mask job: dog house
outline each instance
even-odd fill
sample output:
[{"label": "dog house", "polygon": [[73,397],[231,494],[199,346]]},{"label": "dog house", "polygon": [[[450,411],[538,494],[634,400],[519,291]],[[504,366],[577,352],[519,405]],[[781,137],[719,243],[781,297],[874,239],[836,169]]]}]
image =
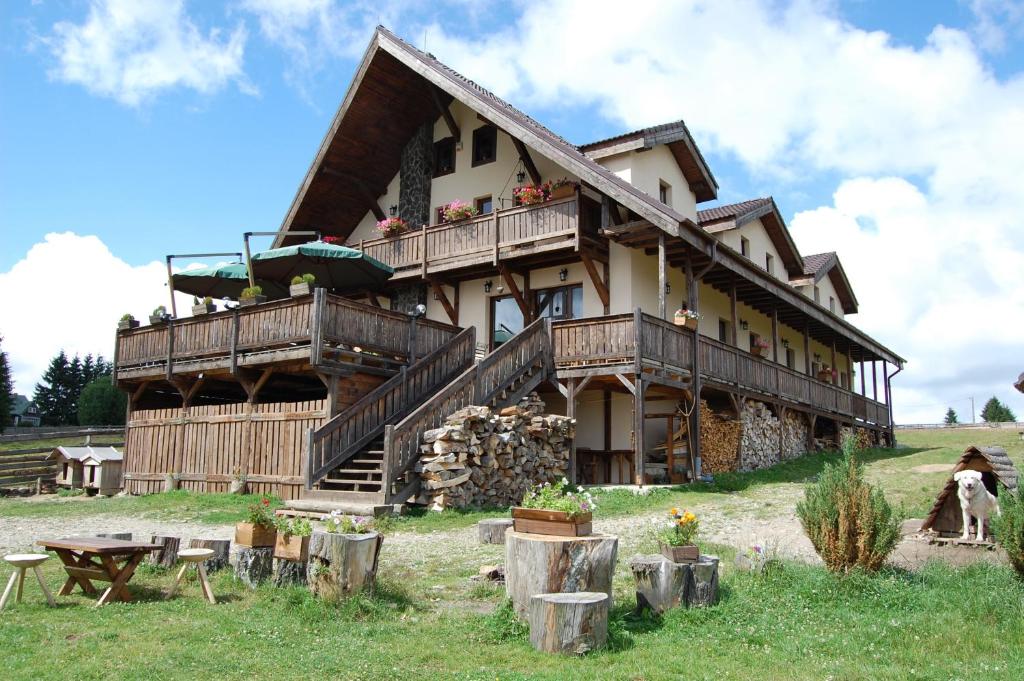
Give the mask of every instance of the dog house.
[{"label": "dog house", "polygon": [[[95,447],[89,446],[71,447],[61,446],[54,449],[49,458],[56,461],[57,468],[56,477],[56,484],[61,487],[76,488],[87,487],[100,490],[95,481],[103,482],[106,489],[110,489],[114,484],[119,489],[121,485],[121,466],[122,454],[110,447]],[[90,458],[90,470],[86,470],[85,463]],[[103,476],[106,470],[111,471],[105,480]],[[87,484],[90,478],[95,482]],[[108,460],[113,463],[105,464]]]},{"label": "dog house", "polygon": [[1000,484],[1011,490],[1016,490],[1018,482],[1017,471],[1004,449],[999,447],[979,447],[971,446],[966,449],[955,466],[947,483],[938,496],[932,509],[922,525],[921,530],[934,532],[940,536],[953,537],[960,536],[963,529],[962,515],[957,490],[958,485],[952,476],[963,470],[975,470],[982,473],[982,481],[988,491],[998,496],[998,488]]},{"label": "dog house", "polygon": [[83,470],[83,487],[87,493],[93,494],[98,493],[105,496],[113,496],[121,490],[122,484],[122,454],[111,448],[95,449],[82,460]]}]

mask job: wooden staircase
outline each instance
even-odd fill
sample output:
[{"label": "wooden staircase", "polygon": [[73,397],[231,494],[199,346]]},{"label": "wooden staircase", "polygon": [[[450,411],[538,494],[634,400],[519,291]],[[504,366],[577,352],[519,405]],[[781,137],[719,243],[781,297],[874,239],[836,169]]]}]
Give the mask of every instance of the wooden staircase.
[{"label": "wooden staircase", "polygon": [[423,431],[440,425],[449,414],[467,405],[505,406],[517,403],[546,380],[553,368],[547,321],[539,319],[476,364],[472,363],[476,337],[473,329],[467,329],[440,348],[386,382],[311,434],[306,492],[297,508],[317,502],[355,512],[368,512],[379,507],[404,503],[418,488],[418,479],[410,469],[418,455]]}]

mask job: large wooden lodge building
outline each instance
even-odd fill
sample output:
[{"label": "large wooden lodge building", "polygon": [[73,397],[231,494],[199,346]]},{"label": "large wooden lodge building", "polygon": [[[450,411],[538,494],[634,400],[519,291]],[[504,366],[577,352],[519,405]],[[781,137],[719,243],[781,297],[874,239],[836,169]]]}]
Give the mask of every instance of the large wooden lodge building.
[{"label": "large wooden lodge building", "polygon": [[[402,503],[416,488],[409,470],[417,456],[420,434],[466,403],[506,405],[537,389],[552,412],[575,415],[579,424],[572,467],[581,482],[649,482],[645,460],[654,448],[681,432],[686,470],[693,471],[700,453],[698,397],[715,410],[739,412],[748,399],[763,403],[778,416],[797,414],[807,430],[808,445],[845,427],[863,428],[880,442],[893,442],[890,378],[903,367],[902,358],[845,320],[859,305],[836,253],[801,255],[771,197],[699,210],[717,197],[718,185],[682,120],[577,147],[517,109],[379,27],[283,222],[277,245],[301,241],[287,232],[318,230],[395,268],[384,289],[343,295],[328,291],[118,332],[115,381],[131,395],[125,461],[126,490],[136,493],[158,491],[172,472],[186,489],[226,491],[233,475],[246,474],[251,490],[282,495],[378,503]],[[570,195],[528,207],[515,205],[513,187],[561,178],[579,183]],[[456,198],[476,205],[479,217],[445,225],[439,209]],[[413,229],[382,239],[374,224],[387,215],[401,216]],[[681,305],[701,314],[697,332],[672,323]],[[769,344],[760,357],[751,352],[759,342]],[[409,314],[422,303],[426,316]]]}]

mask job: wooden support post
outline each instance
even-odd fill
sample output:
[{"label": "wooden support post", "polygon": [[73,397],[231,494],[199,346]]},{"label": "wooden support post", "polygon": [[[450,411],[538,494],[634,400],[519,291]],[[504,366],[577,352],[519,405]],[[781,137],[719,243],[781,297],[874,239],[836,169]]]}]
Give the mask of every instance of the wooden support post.
[{"label": "wooden support post", "polygon": [[685,269],[687,293],[688,309],[695,311],[697,310],[697,301],[698,299],[697,284],[694,277],[694,272],[690,253],[688,248],[686,255],[685,262]]},{"label": "wooden support post", "polygon": [[779,336],[778,327],[778,311],[776,307],[773,307],[772,312],[772,352],[773,360],[776,364],[779,361],[778,354]]},{"label": "wooden support post", "polygon": [[860,394],[866,397],[866,390],[864,370],[864,363],[863,358],[859,363],[859,368],[861,383],[861,389]]},{"label": "wooden support post", "polygon": [[642,486],[645,482],[645,454],[646,446],[644,433],[645,419],[645,403],[646,383],[641,372],[635,380],[636,392],[634,398],[634,466],[635,484]]},{"label": "wooden support post", "polygon": [[809,326],[805,326],[803,337],[804,344],[805,372],[809,377],[812,373],[811,368],[810,339]]},{"label": "wooden support post", "polygon": [[448,298],[442,284],[435,279],[429,280],[435,298],[440,302],[450,320],[453,325],[458,325],[458,312],[451,302]]},{"label": "wooden support post", "polygon": [[580,251],[581,260],[604,307],[604,314],[607,314],[610,307],[610,297],[608,287],[598,274],[595,264],[591,256],[585,251]]},{"label": "wooden support post", "polygon": [[[577,378],[568,378],[568,394],[566,398],[566,415],[572,419],[576,419],[576,400]],[[570,441],[569,464],[569,479],[574,485],[577,481],[577,473],[576,450],[575,437]]]},{"label": "wooden support post", "polygon": [[166,265],[168,281],[168,285],[171,305],[171,313],[173,317],[177,317],[176,302],[174,297],[173,274],[171,262],[173,257],[169,255],[166,258]]},{"label": "wooden support post", "polygon": [[149,381],[142,381],[135,390],[131,394],[129,398],[129,408],[134,409],[146,390],[149,384]]},{"label": "wooden support post", "polygon": [[659,230],[658,243],[658,289],[659,319],[666,320],[666,288],[667,284],[666,273],[666,255],[665,236],[664,232]]},{"label": "wooden support post", "polygon": [[452,136],[457,142],[461,140],[461,132],[451,112],[450,107],[446,106],[442,103],[440,94],[437,87],[431,85],[429,88],[436,107],[439,113],[442,117]]},{"label": "wooden support post", "polygon": [[734,347],[738,347],[738,329],[739,323],[738,319],[737,290],[735,279],[730,286],[730,302],[731,324],[731,343]]},{"label": "wooden support post", "polygon": [[872,379],[873,395],[872,399],[877,402],[878,400],[877,370],[876,365],[876,360],[873,359],[871,362],[872,370]]},{"label": "wooden support post", "polygon": [[511,136],[512,141],[517,153],[532,181],[536,185],[541,184],[542,180],[541,175],[530,154],[529,150],[524,143],[515,136]]},{"label": "wooden support post", "polygon": [[530,320],[530,309],[523,295],[512,274],[505,265],[499,263],[498,268],[503,279],[520,309],[524,318],[524,324],[528,324]]},{"label": "wooden support post", "polygon": [[833,374],[837,379],[839,373],[837,365],[837,361],[836,343],[833,338],[831,345],[831,370],[836,373]]}]

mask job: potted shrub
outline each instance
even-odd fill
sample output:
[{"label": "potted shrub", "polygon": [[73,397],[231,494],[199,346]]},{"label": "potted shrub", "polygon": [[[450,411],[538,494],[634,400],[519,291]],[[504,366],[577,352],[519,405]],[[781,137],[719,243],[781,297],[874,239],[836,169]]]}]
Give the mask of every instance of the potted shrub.
[{"label": "potted shrub", "polygon": [[406,221],[399,217],[390,217],[376,222],[376,228],[384,238],[388,238],[393,237],[404,232],[408,231],[409,227]]},{"label": "potted shrub", "polygon": [[169,318],[169,316],[164,305],[160,305],[153,310],[149,318],[150,323],[154,325],[166,322]]},{"label": "potted shrub", "polygon": [[125,313],[120,319],[118,323],[118,330],[126,330],[139,327],[140,323],[129,313]]},{"label": "potted shrub", "polygon": [[690,511],[684,510],[680,513],[679,509],[673,508],[669,513],[671,524],[658,533],[662,556],[675,563],[696,562],[699,558],[699,548],[695,543],[699,528],[699,522],[695,514]]},{"label": "potted shrub", "polygon": [[292,278],[289,290],[291,297],[299,297],[311,294],[315,283],[315,277],[312,273],[307,273],[302,275],[298,275]]},{"label": "potted shrub", "polygon": [[479,214],[479,210],[470,204],[457,199],[444,206],[442,212],[445,222],[455,222],[473,217]]},{"label": "potted shrub", "polygon": [[561,178],[550,183],[550,187],[548,199],[551,200],[566,198],[574,195],[579,187],[578,183],[567,178]]},{"label": "potted shrub", "polygon": [[267,298],[263,293],[262,288],[258,285],[244,288],[239,298],[239,303],[241,307],[249,306],[266,302]]},{"label": "potted shrub", "polygon": [[683,308],[681,308],[674,313],[674,324],[696,331],[697,330],[700,317],[699,313]]},{"label": "potted shrub", "polygon": [[770,346],[770,342],[759,335],[756,335],[753,340],[751,348],[751,353],[759,357],[765,355]]},{"label": "potted shrub", "polygon": [[280,517],[275,520],[276,534],[273,556],[283,560],[295,562],[303,562],[307,560],[310,537],[312,533],[312,526],[307,518],[301,517],[291,519]]},{"label": "potted shrub", "polygon": [[592,529],[592,513],[596,506],[590,493],[577,486],[570,484],[565,477],[559,482],[552,484],[548,482],[532,487],[525,496],[520,506],[512,508],[513,529],[518,532],[564,536],[585,536],[590,534]]},{"label": "potted shrub", "polygon": [[263,547],[274,546],[276,533],[273,514],[270,509],[270,499],[264,496],[259,503],[250,505],[248,509],[247,521],[236,524],[235,535],[235,543],[240,546],[253,547]]},{"label": "potted shrub", "polygon": [[532,184],[513,187],[513,197],[517,205],[534,205],[542,203],[548,199],[548,193],[549,185],[545,184],[538,185]]},{"label": "potted shrub", "polygon": [[192,312],[193,316],[197,316],[211,313],[216,311],[216,306],[213,302],[212,297],[206,296],[201,301],[195,296],[193,300]]}]

